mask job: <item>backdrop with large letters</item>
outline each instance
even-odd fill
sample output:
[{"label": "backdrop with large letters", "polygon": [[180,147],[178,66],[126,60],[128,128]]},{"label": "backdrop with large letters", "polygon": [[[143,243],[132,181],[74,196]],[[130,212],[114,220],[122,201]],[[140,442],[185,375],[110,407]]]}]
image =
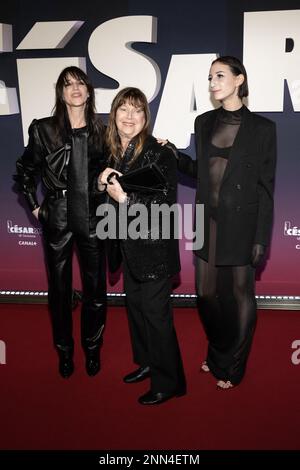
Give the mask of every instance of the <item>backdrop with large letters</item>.
[{"label": "backdrop with large letters", "polygon": [[[300,8],[299,1],[281,0],[224,1],[218,0],[211,2],[149,0],[96,2],[92,0],[65,2],[54,0],[47,2],[10,0],[2,2],[0,12],[0,150],[1,154],[0,243],[0,290],[46,291],[47,285],[42,246],[41,228],[26,208],[23,199],[15,192],[12,179],[16,159],[22,152],[27,140],[27,129],[32,119],[50,115],[53,106],[54,84],[60,71],[69,64],[78,65],[86,70],[96,89],[97,110],[106,121],[112,99],[119,88],[130,85],[143,89],[150,103],[154,135],[167,138],[195,158],[193,127],[195,116],[214,107],[209,95],[207,77],[211,61],[218,55],[236,55],[244,61],[249,75],[250,96],[248,103],[249,109],[275,120],[278,132],[278,159],[275,198],[275,217],[272,242],[266,265],[258,274],[257,294],[300,295],[300,213],[299,209],[300,143],[299,133],[300,125]],[[185,248],[191,233],[187,233],[180,243],[182,269],[176,293],[194,293],[193,253]],[[195,192],[194,181],[180,176],[179,199],[182,206],[193,203]],[[110,279],[110,292],[122,290],[122,279],[117,276]],[[75,272],[75,286],[80,286],[77,266]]]}]

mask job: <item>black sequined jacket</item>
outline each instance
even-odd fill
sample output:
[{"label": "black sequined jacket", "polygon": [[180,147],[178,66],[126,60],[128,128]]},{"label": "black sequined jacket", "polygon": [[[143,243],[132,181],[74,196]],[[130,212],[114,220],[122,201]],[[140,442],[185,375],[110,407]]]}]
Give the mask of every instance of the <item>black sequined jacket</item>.
[{"label": "black sequined jacket", "polygon": [[[156,192],[151,194],[147,194],[139,192],[127,192],[128,198],[127,208],[129,212],[133,205],[138,204],[142,204],[146,206],[148,213],[148,225],[147,229],[140,226],[139,238],[133,239],[129,237],[121,240],[121,246],[123,258],[123,262],[126,262],[131,273],[138,281],[147,281],[160,279],[172,276],[180,271],[179,248],[174,229],[174,217],[170,216],[170,231],[169,236],[165,230],[165,226],[162,225],[162,220],[166,221],[166,216],[160,217],[159,221],[156,217],[151,217],[151,206],[165,204],[167,209],[177,202],[177,162],[172,151],[166,147],[159,145],[154,137],[148,135],[142,151],[136,159],[127,169],[128,172],[145,166],[152,162],[156,163],[167,180],[166,190],[163,192]],[[128,217],[128,227],[135,217]],[[117,169],[121,169],[119,165],[113,165]]]}]

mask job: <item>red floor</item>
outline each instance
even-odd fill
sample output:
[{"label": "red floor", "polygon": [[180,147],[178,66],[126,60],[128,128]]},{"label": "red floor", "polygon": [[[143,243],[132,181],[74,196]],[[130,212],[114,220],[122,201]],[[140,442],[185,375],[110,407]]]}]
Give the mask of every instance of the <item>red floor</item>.
[{"label": "red floor", "polygon": [[147,383],[127,385],[122,382],[122,376],[133,369],[125,309],[110,307],[102,352],[102,372],[92,379],[85,374],[83,353],[79,345],[79,310],[74,311],[75,357],[76,372],[70,379],[64,380],[57,374],[57,357],[52,345],[49,319],[46,305],[18,305],[0,304],[0,339],[6,343],[6,364],[0,365],[0,449],[175,449],[209,449],[300,449],[300,365],[293,365],[291,361],[292,350],[291,345],[294,340],[300,340],[300,312],[274,311],[260,311],[256,333],[245,379],[239,387],[228,391],[217,390],[212,375],[199,373],[199,365],[205,354],[206,341],[195,309],[175,309],[175,321],[182,352],[188,385],[188,393],[185,397],[174,399],[158,407],[143,407],[137,403],[137,397],[149,388]]}]

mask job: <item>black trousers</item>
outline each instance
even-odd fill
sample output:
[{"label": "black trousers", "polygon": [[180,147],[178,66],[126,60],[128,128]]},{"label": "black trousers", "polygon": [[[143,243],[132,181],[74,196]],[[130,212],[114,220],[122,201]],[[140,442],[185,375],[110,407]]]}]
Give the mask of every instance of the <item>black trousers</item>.
[{"label": "black trousers", "polygon": [[207,364],[215,377],[225,381],[229,380],[234,384],[239,384],[244,375],[254,333],[257,315],[255,293],[255,270],[251,265],[237,266],[215,266],[215,250],[217,223],[211,219],[210,223],[209,256],[208,262],[196,256],[196,283],[199,311],[208,340]]},{"label": "black trousers", "polygon": [[170,297],[171,289],[171,280],[167,278],[145,282],[140,282],[133,277],[125,260],[123,260],[124,284],[126,296],[129,326],[131,338],[134,362],[141,366],[149,366],[151,374],[151,391],[155,393],[160,392],[164,392],[171,393],[185,390],[186,385],[181,356],[173,321],[173,317]]},{"label": "black trousers", "polygon": [[106,316],[106,275],[104,245],[93,232],[86,238],[76,235],[68,230],[66,212],[66,198],[62,199],[49,201],[47,220],[44,224],[44,236],[45,254],[48,273],[48,301],[52,321],[54,344],[59,350],[73,350],[72,323],[72,298],[73,294],[72,283],[72,260],[75,244],[77,250],[81,276],[83,296],[81,314],[81,341],[85,352],[100,347]]}]

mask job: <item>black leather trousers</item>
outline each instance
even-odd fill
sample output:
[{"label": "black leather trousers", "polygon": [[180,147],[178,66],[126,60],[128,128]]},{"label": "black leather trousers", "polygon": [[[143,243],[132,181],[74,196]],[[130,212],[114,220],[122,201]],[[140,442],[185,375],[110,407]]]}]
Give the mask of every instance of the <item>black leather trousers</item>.
[{"label": "black leather trousers", "polygon": [[90,236],[86,238],[77,235],[69,231],[67,225],[67,212],[66,199],[51,199],[47,201],[46,211],[43,203],[43,222],[45,252],[48,274],[48,301],[52,322],[54,343],[58,350],[73,350],[72,321],[72,261],[74,248],[76,244],[81,276],[83,293],[81,315],[81,337],[82,345],[85,351],[91,350],[100,347],[106,316],[106,275],[104,243],[100,241],[92,230]]}]

